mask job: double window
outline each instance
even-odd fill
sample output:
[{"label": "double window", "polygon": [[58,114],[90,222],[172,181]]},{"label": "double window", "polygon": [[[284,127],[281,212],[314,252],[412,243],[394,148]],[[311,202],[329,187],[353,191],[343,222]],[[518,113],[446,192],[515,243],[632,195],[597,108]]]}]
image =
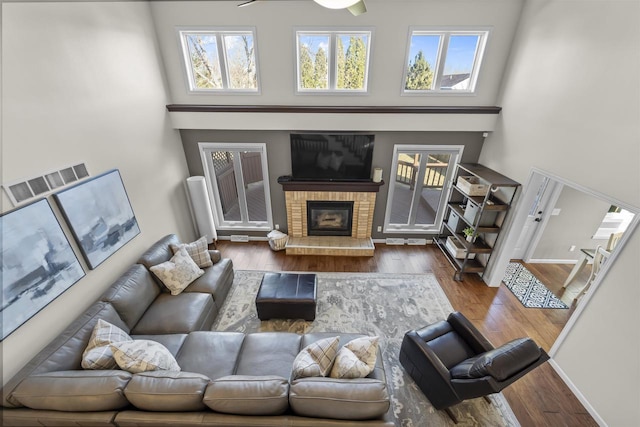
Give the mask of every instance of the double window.
[{"label": "double window", "polygon": [[315,31],[301,30],[296,32],[296,63],[297,93],[339,92],[367,92],[367,86],[371,38],[371,31]]},{"label": "double window", "polygon": [[180,30],[179,34],[187,72],[189,88],[191,92],[244,92],[255,93],[259,91],[255,43],[255,30],[251,29],[228,30]]},{"label": "double window", "polygon": [[412,30],[409,37],[408,48],[408,56],[405,65],[403,88],[403,94],[421,94],[438,92],[459,93],[471,93],[475,92],[475,86],[488,34],[488,31],[446,31]]}]

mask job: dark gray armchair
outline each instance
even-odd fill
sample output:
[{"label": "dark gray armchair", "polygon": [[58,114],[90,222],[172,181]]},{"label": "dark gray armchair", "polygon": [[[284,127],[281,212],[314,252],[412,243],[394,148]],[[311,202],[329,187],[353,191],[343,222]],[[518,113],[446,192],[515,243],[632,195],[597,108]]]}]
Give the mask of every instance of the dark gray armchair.
[{"label": "dark gray armchair", "polygon": [[436,409],[443,410],[457,423],[456,417],[449,408],[465,400],[482,397],[489,401],[486,396],[500,391],[549,359],[548,354],[529,338],[516,339],[496,348],[458,311],[449,315],[446,321],[441,321],[417,330],[411,330],[405,334],[401,347],[399,358],[401,364]]}]

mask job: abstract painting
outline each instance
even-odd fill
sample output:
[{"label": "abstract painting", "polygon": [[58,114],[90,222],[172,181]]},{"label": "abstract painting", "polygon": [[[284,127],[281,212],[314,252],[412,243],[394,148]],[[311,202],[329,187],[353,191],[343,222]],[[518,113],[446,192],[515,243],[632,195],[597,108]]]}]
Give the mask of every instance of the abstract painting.
[{"label": "abstract painting", "polygon": [[80,248],[82,254],[90,269],[94,269],[106,259],[141,232],[129,201],[119,170],[115,169],[102,174],[56,194],[54,196]]},{"label": "abstract painting", "polygon": [[2,289],[1,313],[2,319],[2,340],[70,287],[85,275],[81,265],[54,214],[49,202],[45,199],[40,200],[4,214],[0,218],[0,227],[2,239],[0,266]]}]

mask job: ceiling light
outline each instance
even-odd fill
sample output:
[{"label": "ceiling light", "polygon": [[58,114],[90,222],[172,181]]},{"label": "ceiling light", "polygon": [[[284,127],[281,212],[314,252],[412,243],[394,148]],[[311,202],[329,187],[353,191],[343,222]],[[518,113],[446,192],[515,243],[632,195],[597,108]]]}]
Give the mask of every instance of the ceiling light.
[{"label": "ceiling light", "polygon": [[367,11],[366,6],[363,0],[313,0],[317,3],[324,7],[332,9],[343,9],[347,8],[355,17]]}]

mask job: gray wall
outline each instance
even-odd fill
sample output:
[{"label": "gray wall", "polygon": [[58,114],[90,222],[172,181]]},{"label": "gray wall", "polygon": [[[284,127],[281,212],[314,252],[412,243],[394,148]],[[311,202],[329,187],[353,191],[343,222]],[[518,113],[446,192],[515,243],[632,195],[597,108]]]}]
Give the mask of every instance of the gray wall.
[{"label": "gray wall", "polygon": [[[539,242],[532,256],[534,262],[541,260],[562,262],[568,260],[577,260],[580,255],[580,248],[594,248],[598,245],[606,245],[608,239],[600,240],[595,240],[591,238],[601,224],[604,217],[612,203],[603,201],[583,192],[570,187],[564,186],[556,203],[551,209],[556,208],[561,209],[560,214],[550,217]],[[577,247],[574,251],[568,251],[571,246]]]},{"label": "gray wall", "polygon": [[[640,1],[599,1],[527,0],[498,103],[504,108],[495,130],[485,142],[480,162],[525,184],[532,166],[636,207],[640,206],[640,82]],[[565,381],[582,397],[602,425],[625,426],[637,425],[640,418],[640,369],[640,334],[636,331],[640,321],[640,283],[637,276],[640,254],[640,233],[637,229],[627,235],[627,244],[621,248],[616,259],[553,357],[555,363],[565,375]],[[615,87],[605,82],[614,74],[616,81]]]},{"label": "gray wall", "polygon": [[[113,168],[119,169],[140,228],[141,233],[92,271],[81,260],[87,275],[2,341],[3,384],[55,336],[102,294],[106,288],[133,264],[144,250],[165,234],[176,233],[183,239],[194,239],[194,233],[183,183],[188,174],[178,132],[170,128],[164,106],[168,101],[148,2],[32,2],[12,3],[2,2],[2,183],[29,178],[84,161],[92,176]],[[52,200],[50,200],[79,258],[80,253]],[[13,208],[8,197],[2,192],[2,213]]]},{"label": "gray wall", "polygon": [[[198,147],[198,142],[243,142],[266,143],[269,173],[269,180],[274,224],[278,224],[285,233],[287,221],[284,194],[282,186],[276,182],[279,176],[291,174],[290,131],[225,131],[203,130],[180,130],[190,175],[203,175],[203,167]],[[441,145],[464,145],[462,162],[476,162],[481,151],[484,139],[481,133],[477,132],[372,132],[375,136],[374,151],[372,163],[374,167],[382,167],[384,184],[377,195],[372,234],[372,238],[384,238],[386,234],[375,231],[378,225],[383,225],[394,144]],[[229,235],[232,233],[219,230],[219,236]],[[247,233],[251,235],[264,237],[264,233]],[[409,234],[402,237],[414,237]]]}]

